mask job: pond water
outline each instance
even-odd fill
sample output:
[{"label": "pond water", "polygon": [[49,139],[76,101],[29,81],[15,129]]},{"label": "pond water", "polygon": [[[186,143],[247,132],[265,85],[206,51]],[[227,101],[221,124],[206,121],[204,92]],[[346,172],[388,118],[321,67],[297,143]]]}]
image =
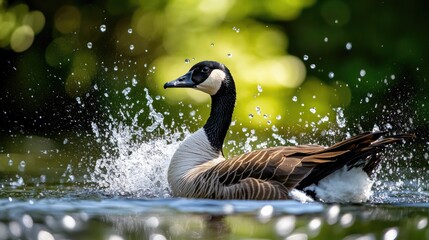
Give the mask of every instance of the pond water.
[{"label": "pond water", "polygon": [[[429,239],[429,198],[427,166],[420,164],[425,162],[424,146],[413,146],[409,144],[401,144],[384,152],[386,160],[376,176],[370,201],[362,204],[336,204],[290,200],[280,201],[224,201],[171,198],[166,176],[169,160],[177,147],[190,130],[186,126],[172,127],[174,123],[166,124],[163,115],[152,106],[153,99],[145,89],[147,109],[132,116],[125,112],[124,119],[131,119],[131,123],[114,118],[102,123],[91,123],[91,133],[61,136],[54,139],[31,136],[12,136],[8,142],[26,150],[13,154],[6,151],[0,155],[0,239],[149,239],[153,240],[172,239],[383,239]],[[242,143],[229,147],[238,152],[248,151],[255,133],[242,137]],[[137,119],[143,113],[150,122],[149,127],[141,127]],[[344,119],[337,116],[337,120],[342,123]]]},{"label": "pond water", "polygon": [[[344,204],[302,203],[293,200],[279,201],[228,201],[161,198],[143,199],[131,197],[106,196],[89,187],[65,186],[52,186],[42,191],[36,187],[17,189],[4,188],[1,195],[0,206],[0,239],[203,239],[423,239],[428,238],[429,203],[386,203]],[[414,194],[421,196],[421,192],[409,193],[410,200]],[[40,196],[43,191],[43,197],[28,197],[32,194]]]}]

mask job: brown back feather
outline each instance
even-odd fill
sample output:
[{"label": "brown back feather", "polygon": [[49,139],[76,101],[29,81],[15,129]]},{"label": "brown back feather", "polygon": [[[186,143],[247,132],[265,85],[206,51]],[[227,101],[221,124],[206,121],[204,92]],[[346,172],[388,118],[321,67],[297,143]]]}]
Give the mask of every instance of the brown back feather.
[{"label": "brown back feather", "polygon": [[254,151],[247,153],[219,163],[206,171],[200,176],[204,179],[212,178],[216,175],[219,182],[225,189],[227,196],[212,196],[216,198],[264,199],[284,199],[288,192],[293,188],[302,189],[314,183],[316,183],[333,172],[345,166],[353,167],[362,165],[364,171],[369,174],[373,171],[380,161],[376,155],[385,145],[400,141],[404,138],[409,138],[411,135],[401,135],[389,137],[376,141],[386,133],[380,132],[369,132],[358,135],[335,144],[327,148],[316,145],[308,145],[277,147]]}]

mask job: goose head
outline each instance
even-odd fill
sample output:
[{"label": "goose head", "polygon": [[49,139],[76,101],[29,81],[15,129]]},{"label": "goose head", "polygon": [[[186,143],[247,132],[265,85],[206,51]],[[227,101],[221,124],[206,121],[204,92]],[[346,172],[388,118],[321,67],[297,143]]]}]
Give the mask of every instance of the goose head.
[{"label": "goose head", "polygon": [[235,96],[235,88],[233,80],[229,70],[225,65],[215,61],[203,61],[194,65],[187,73],[173,81],[165,83],[164,88],[194,88],[201,91],[213,96],[221,94],[225,91],[229,92],[233,91]]},{"label": "goose head", "polygon": [[204,127],[204,132],[212,147],[216,151],[221,151],[225,137],[231,121],[236,99],[236,92],[234,80],[229,70],[225,65],[215,61],[203,61],[193,65],[187,73],[173,81],[165,83],[164,88],[193,88],[211,95],[212,103],[210,115]]}]

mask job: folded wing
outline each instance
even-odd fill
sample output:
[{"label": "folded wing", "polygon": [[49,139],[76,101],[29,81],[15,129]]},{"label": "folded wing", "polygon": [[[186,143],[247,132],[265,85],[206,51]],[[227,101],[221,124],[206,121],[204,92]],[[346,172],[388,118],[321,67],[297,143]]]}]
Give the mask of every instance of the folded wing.
[{"label": "folded wing", "polygon": [[380,161],[376,153],[387,144],[403,140],[404,136],[390,137],[378,140],[384,133],[380,132],[361,134],[338,143],[328,148],[317,145],[308,145],[277,147],[254,151],[221,162],[202,172],[196,179],[199,183],[207,183],[211,186],[200,186],[202,191],[196,190],[196,197],[202,197],[220,199],[288,199],[289,191],[294,188],[303,189],[309,185],[314,184],[335,171],[345,166],[351,167],[362,167],[369,176]]}]

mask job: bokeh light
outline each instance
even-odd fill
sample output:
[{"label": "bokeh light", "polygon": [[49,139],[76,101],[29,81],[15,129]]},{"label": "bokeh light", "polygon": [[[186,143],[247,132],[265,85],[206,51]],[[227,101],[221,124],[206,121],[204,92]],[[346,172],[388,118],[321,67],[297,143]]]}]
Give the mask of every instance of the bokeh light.
[{"label": "bokeh light", "polygon": [[1,1],[0,4],[0,47],[9,47],[15,52],[23,52],[27,50],[33,43],[36,34],[38,34],[43,28],[45,24],[45,17],[41,11],[29,11],[28,5],[22,4],[18,4],[9,8],[5,8],[6,2]]},{"label": "bokeh light", "polygon": [[[250,113],[255,115],[254,119],[242,123],[246,128],[265,129],[268,125],[260,124],[279,115],[284,117],[279,123],[286,128],[295,126],[296,131],[309,131],[308,127],[328,118],[329,122],[334,121],[335,109],[339,107],[350,109],[349,114],[359,116],[364,114],[373,119],[379,114],[373,110],[372,100],[395,88],[402,78],[396,72],[424,75],[423,66],[412,69],[405,66],[424,65],[424,41],[408,34],[390,44],[376,39],[371,28],[354,28],[357,23],[353,17],[360,8],[352,3],[339,0],[315,1],[280,0],[272,2],[248,1],[244,4],[239,1],[190,0],[186,1],[169,0],[159,2],[131,1],[120,3],[109,1],[92,4],[81,3],[35,4],[8,4],[7,0],[0,3],[0,49],[33,56],[41,52],[43,57],[39,63],[20,63],[18,72],[9,76],[24,76],[33,70],[32,80],[9,83],[9,87],[21,91],[31,88],[31,92],[22,92],[24,99],[38,99],[38,101],[15,101],[16,108],[35,109],[45,100],[58,98],[58,94],[72,101],[77,97],[89,96],[95,85],[103,87],[103,91],[120,93],[131,86],[132,78],[136,89],[130,96],[146,87],[156,95],[164,96],[166,103],[174,105],[182,102],[195,104],[195,108],[205,106],[211,98],[191,89],[173,89],[166,91],[162,87],[165,82],[176,78],[187,71],[193,64],[203,60],[214,60],[224,63],[231,71],[235,79],[239,98],[234,118],[247,120]],[[124,100],[112,94],[105,95],[100,92],[95,99],[96,105],[108,103],[119,109]],[[421,108],[427,105],[429,101],[423,93],[416,93],[414,106]],[[404,68],[396,69],[387,61],[393,53]],[[386,7],[386,12],[380,12],[381,24],[394,20]],[[392,24],[392,31],[386,41],[397,35],[398,26]],[[412,80],[421,88],[427,85],[422,79]],[[416,119],[420,122],[427,118],[427,113],[421,112]],[[257,105],[265,112],[260,115],[254,113]],[[48,86],[45,92],[33,86]],[[208,109],[202,108],[201,115],[207,114]],[[359,40],[361,35],[365,35],[368,39]],[[375,56],[367,60],[368,53]],[[35,59],[27,56],[22,59]],[[258,92],[258,86],[264,91]]]}]

